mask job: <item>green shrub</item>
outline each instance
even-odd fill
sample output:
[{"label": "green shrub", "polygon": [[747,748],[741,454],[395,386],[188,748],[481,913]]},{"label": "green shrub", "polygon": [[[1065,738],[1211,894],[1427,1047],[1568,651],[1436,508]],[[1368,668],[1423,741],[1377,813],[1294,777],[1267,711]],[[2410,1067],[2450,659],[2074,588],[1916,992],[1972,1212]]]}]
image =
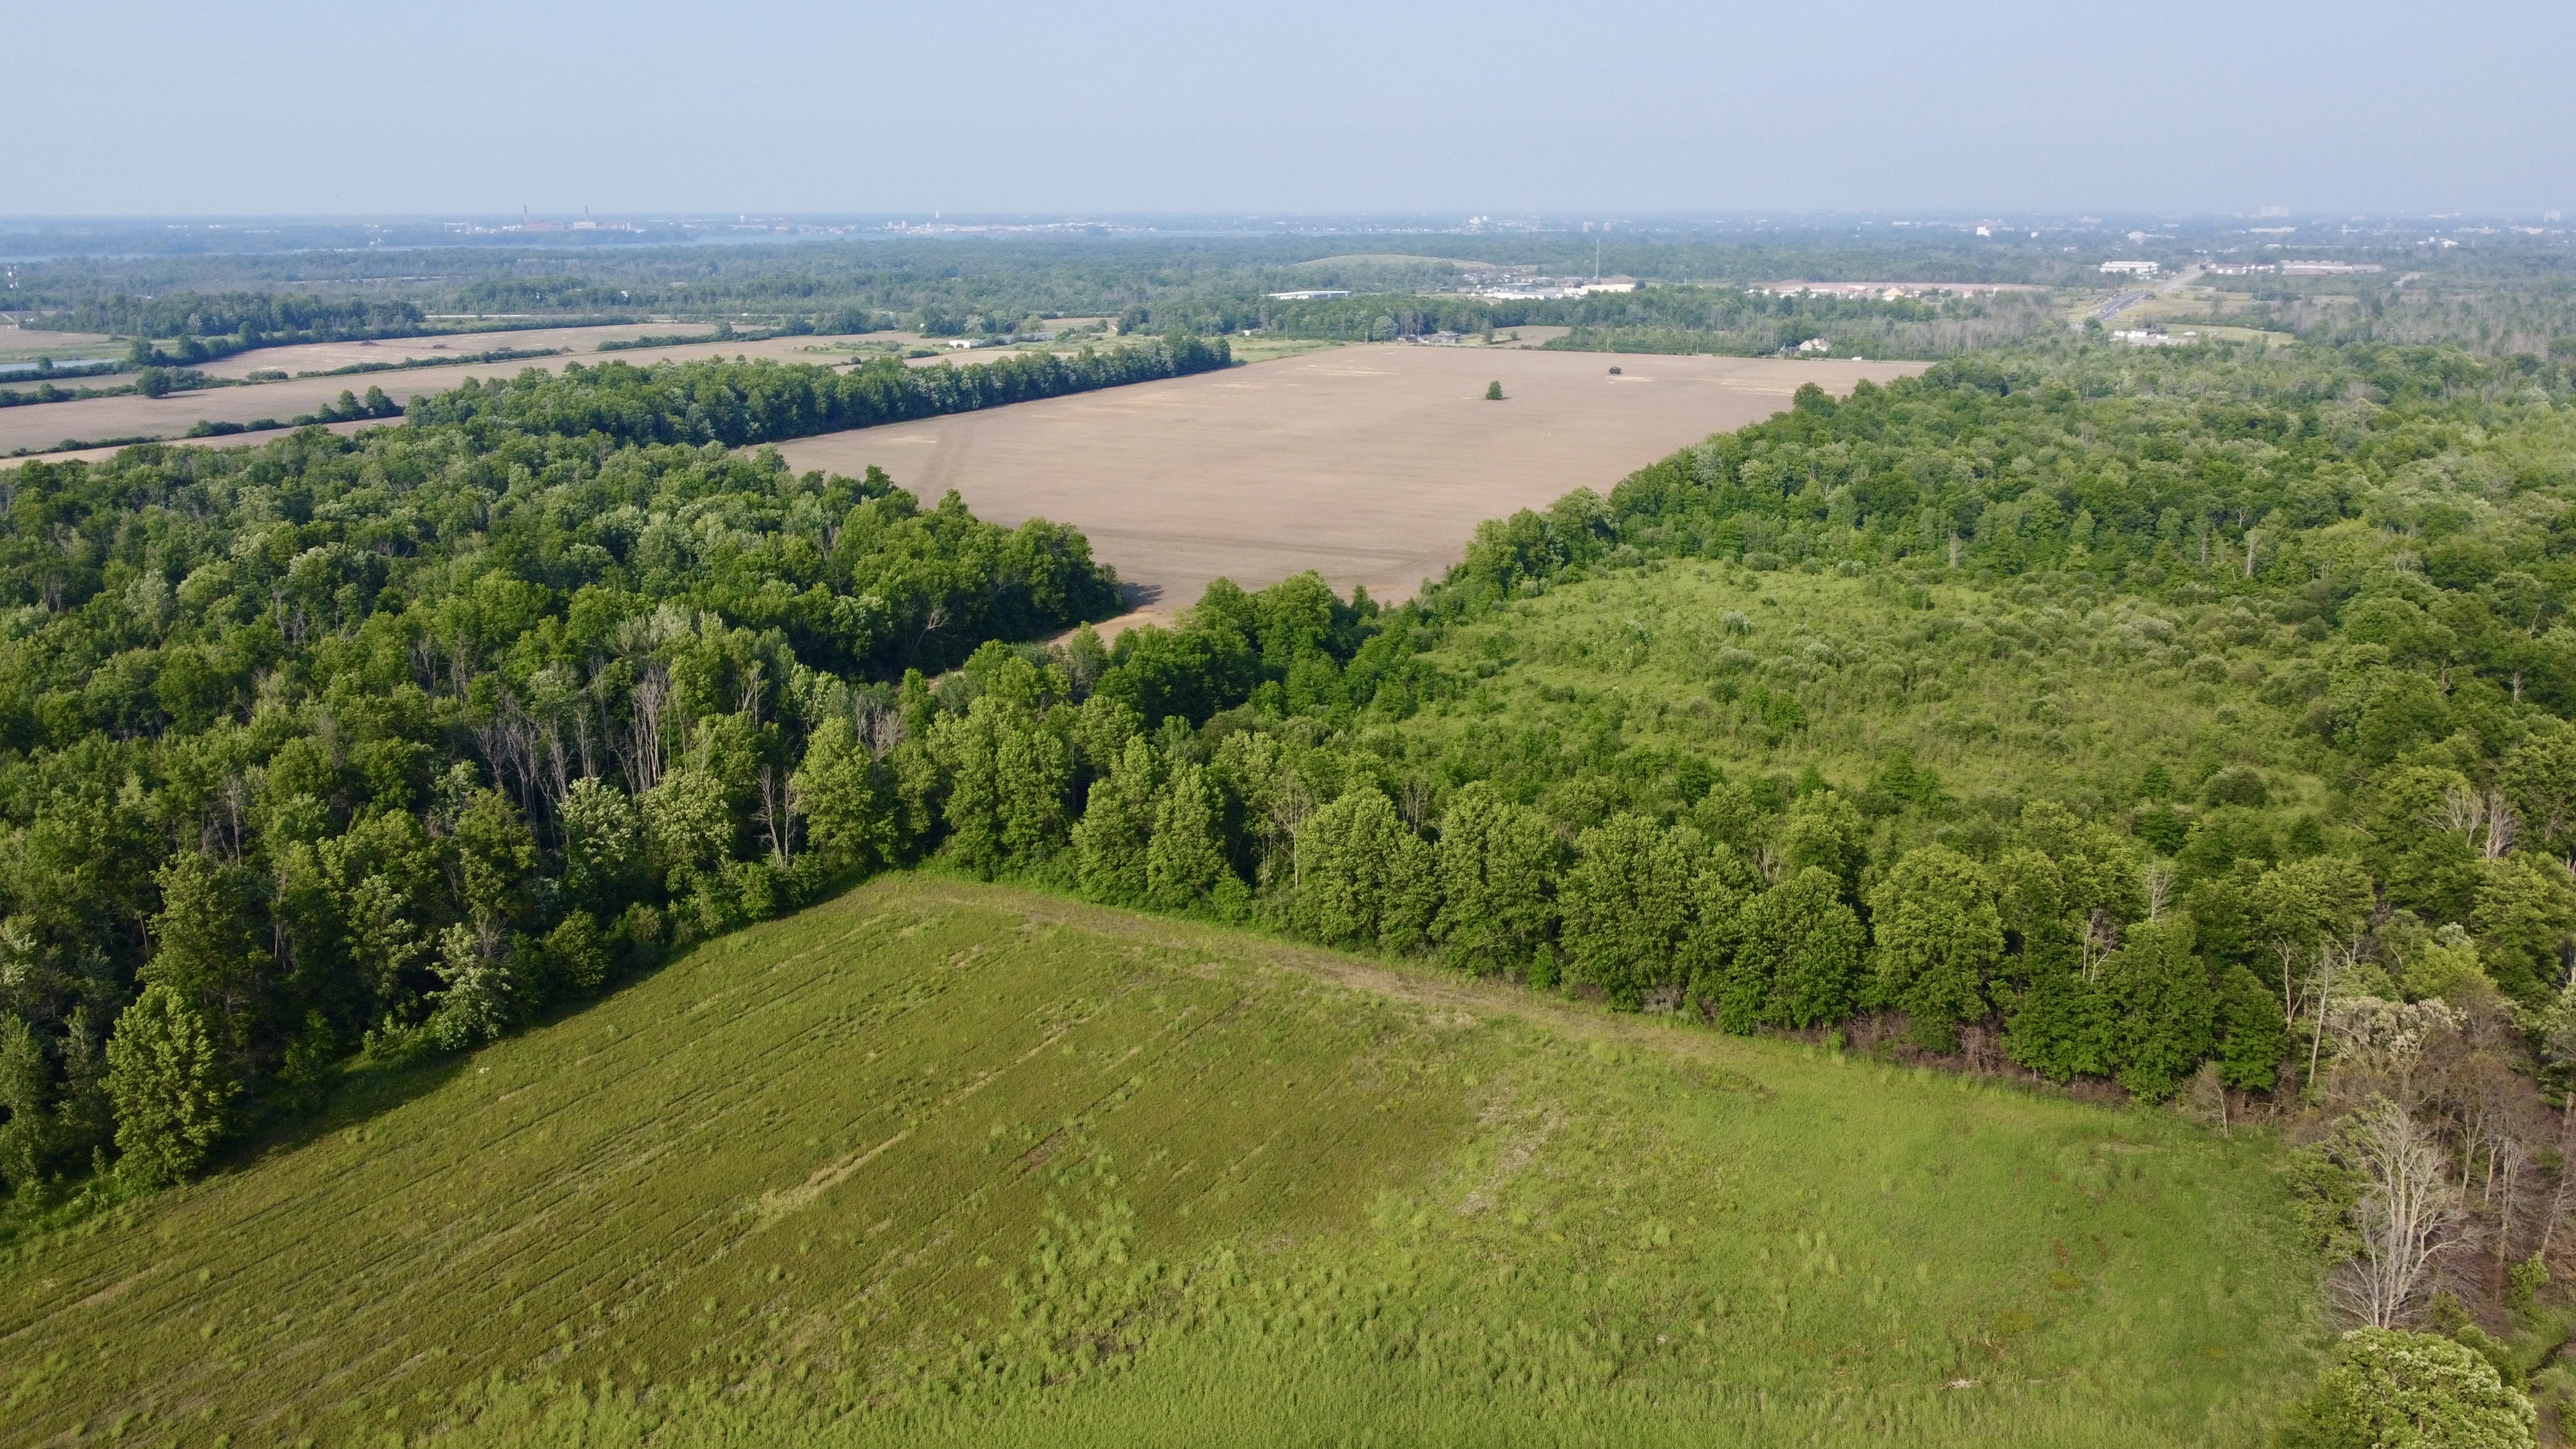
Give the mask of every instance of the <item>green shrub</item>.
[{"label": "green shrub", "polygon": [[2537,1414],[2529,1398],[2506,1383],[2487,1359],[2450,1338],[2366,1327],[2346,1334],[2314,1390],[2285,1413],[2276,1441],[2284,1449],[2376,1449],[2380,1446],[2420,1446],[2424,1449],[2500,1449],[2536,1445]]}]

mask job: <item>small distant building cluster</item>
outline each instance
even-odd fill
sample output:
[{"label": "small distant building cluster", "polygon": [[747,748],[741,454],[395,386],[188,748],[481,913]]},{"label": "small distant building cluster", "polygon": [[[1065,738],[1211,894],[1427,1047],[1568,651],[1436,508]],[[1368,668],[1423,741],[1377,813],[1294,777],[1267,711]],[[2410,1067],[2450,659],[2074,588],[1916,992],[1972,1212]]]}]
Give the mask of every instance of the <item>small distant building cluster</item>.
[{"label": "small distant building cluster", "polygon": [[1758,285],[1747,290],[1757,294],[1785,296],[1806,295],[1863,300],[1899,301],[1943,294],[1966,296],[1994,296],[2007,289],[2003,286],[1920,282],[1830,282],[1787,281]]},{"label": "small distant building cluster", "polygon": [[2187,331],[2180,334],[2171,334],[2147,328],[2115,330],[2110,334],[2113,340],[2131,345],[2155,347],[2181,345],[2199,340],[2197,331]]},{"label": "small distant building cluster", "polygon": [[1398,340],[1409,345],[1436,346],[1457,346],[1463,343],[1463,333],[1443,330],[1425,334],[1403,336]]},{"label": "small distant building cluster", "polygon": [[1632,277],[1621,276],[1611,278],[1575,279],[1531,278],[1479,288],[1473,295],[1494,299],[1527,300],[1553,300],[1603,293],[1623,293],[1636,291],[1640,284]]},{"label": "small distant building cluster", "polygon": [[1828,339],[1819,337],[1809,339],[1798,344],[1795,350],[1798,354],[1817,354],[1830,352],[1831,345]]},{"label": "small distant building cluster", "polygon": [[2123,274],[2138,277],[2154,277],[2161,269],[2159,263],[2144,259],[2113,259],[2102,262],[2099,269],[2103,274]]},{"label": "small distant building cluster", "polygon": [[2244,276],[2268,273],[2288,275],[2339,275],[2377,273],[2384,269],[2380,264],[2331,261],[2286,261],[2277,263],[2244,263],[2212,264],[2205,269],[2207,274],[2217,276]]},{"label": "small distant building cluster", "polygon": [[1265,294],[1268,299],[1275,300],[1306,301],[1334,299],[1352,295],[1348,289],[1303,289]]}]

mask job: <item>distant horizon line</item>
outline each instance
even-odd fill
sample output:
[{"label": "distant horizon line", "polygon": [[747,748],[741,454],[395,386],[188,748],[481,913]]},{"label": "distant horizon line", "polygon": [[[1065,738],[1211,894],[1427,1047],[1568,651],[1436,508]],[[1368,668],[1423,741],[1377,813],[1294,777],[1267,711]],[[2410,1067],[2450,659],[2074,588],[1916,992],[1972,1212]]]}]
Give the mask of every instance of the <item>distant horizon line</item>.
[{"label": "distant horizon line", "polygon": [[2564,208],[2535,205],[2518,209],[2382,210],[2272,206],[2256,208],[1962,207],[1673,208],[1481,210],[1249,209],[890,209],[861,211],[644,208],[612,210],[582,207],[540,209],[305,212],[274,211],[0,212],[0,226],[195,224],[213,227],[260,223],[320,226],[427,225],[532,222],[554,227],[646,221],[668,226],[742,226],[787,223],[930,227],[998,224],[1067,227],[1181,222],[1285,225],[1307,223],[1516,227],[1553,224],[1596,227],[1646,224],[1757,225],[1776,223],[1920,223],[1949,226],[2086,225],[2146,221],[2169,225],[2242,220],[2280,220],[2338,224],[2555,219]]}]

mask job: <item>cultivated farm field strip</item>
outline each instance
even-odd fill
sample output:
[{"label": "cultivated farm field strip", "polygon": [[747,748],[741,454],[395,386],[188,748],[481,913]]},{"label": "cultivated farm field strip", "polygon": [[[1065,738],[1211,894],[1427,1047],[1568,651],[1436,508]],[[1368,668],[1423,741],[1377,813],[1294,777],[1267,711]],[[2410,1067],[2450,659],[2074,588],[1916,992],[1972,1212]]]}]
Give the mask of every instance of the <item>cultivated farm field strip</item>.
[{"label": "cultivated farm field strip", "polygon": [[[642,367],[662,361],[693,361],[718,356],[815,363],[834,360],[807,350],[832,338],[782,337],[756,341],[710,342],[599,353],[586,346],[567,354],[494,363],[470,363],[285,380],[171,393],[162,398],[129,395],[0,408],[0,456],[51,449],[64,441],[135,437],[176,440],[198,421],[247,423],[264,418],[282,420],[314,412],[347,391],[362,395],[373,386],[398,402],[455,388],[470,379],[514,376],[529,368],[554,373],[570,362],[589,366],[615,361]],[[459,343],[477,350],[565,344],[517,341],[517,333],[477,333]],[[230,359],[246,371],[273,365],[255,351]],[[242,446],[260,438],[214,439],[217,445]],[[117,385],[129,379],[112,376],[95,382]]]}]

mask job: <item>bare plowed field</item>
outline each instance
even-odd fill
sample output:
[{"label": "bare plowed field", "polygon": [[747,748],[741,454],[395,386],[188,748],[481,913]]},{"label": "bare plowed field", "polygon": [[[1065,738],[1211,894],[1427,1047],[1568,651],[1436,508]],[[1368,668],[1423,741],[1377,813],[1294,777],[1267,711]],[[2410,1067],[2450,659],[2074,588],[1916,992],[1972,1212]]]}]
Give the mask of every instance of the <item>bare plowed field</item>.
[{"label": "bare plowed field", "polygon": [[239,379],[257,370],[280,370],[293,374],[366,364],[460,357],[500,349],[569,349],[576,353],[594,352],[602,342],[625,341],[644,336],[698,336],[714,330],[708,324],[650,323],[480,331],[424,337],[311,343],[261,348],[202,364],[201,370],[216,376]]},{"label": "bare plowed field", "polygon": [[[549,333],[484,333],[443,339],[455,348],[475,350],[577,345],[582,351],[505,363],[476,363],[319,377],[175,393],[159,399],[130,395],[0,409],[0,456],[55,447],[67,439],[178,438],[199,420],[246,423],[265,418],[283,420],[312,412],[348,390],[362,396],[370,386],[379,387],[397,401],[454,388],[470,377],[507,376],[531,367],[552,371],[569,361],[593,364],[614,360],[644,366],[663,360],[745,356],[793,362],[843,361],[806,350],[841,338],[790,337],[596,353],[596,342],[562,341],[565,331],[618,335],[635,329],[557,329]],[[279,355],[310,348],[262,349],[227,361],[244,372],[261,367],[291,367]],[[399,361],[402,347],[383,354],[366,360]],[[88,385],[120,384],[128,378],[92,379]],[[658,331],[685,333],[701,329],[673,325]],[[356,344],[323,344],[344,350]]]},{"label": "bare plowed field", "polygon": [[[1685,444],[1780,412],[1806,381],[1841,395],[1864,377],[1883,383],[1923,365],[1447,349],[1385,344],[1330,352],[978,413],[799,440],[779,447],[794,467],[854,474],[873,462],[928,502],[954,487],[979,515],[1010,523],[1041,516],[1080,527],[1153,613],[1189,604],[1218,575],[1253,588],[1313,568],[1342,590],[1363,584],[1378,598],[1405,598],[1456,560],[1477,521],[1544,504],[1579,485],[1606,489],[1627,473]],[[1491,380],[1503,382],[1505,402],[1483,400]]]}]

